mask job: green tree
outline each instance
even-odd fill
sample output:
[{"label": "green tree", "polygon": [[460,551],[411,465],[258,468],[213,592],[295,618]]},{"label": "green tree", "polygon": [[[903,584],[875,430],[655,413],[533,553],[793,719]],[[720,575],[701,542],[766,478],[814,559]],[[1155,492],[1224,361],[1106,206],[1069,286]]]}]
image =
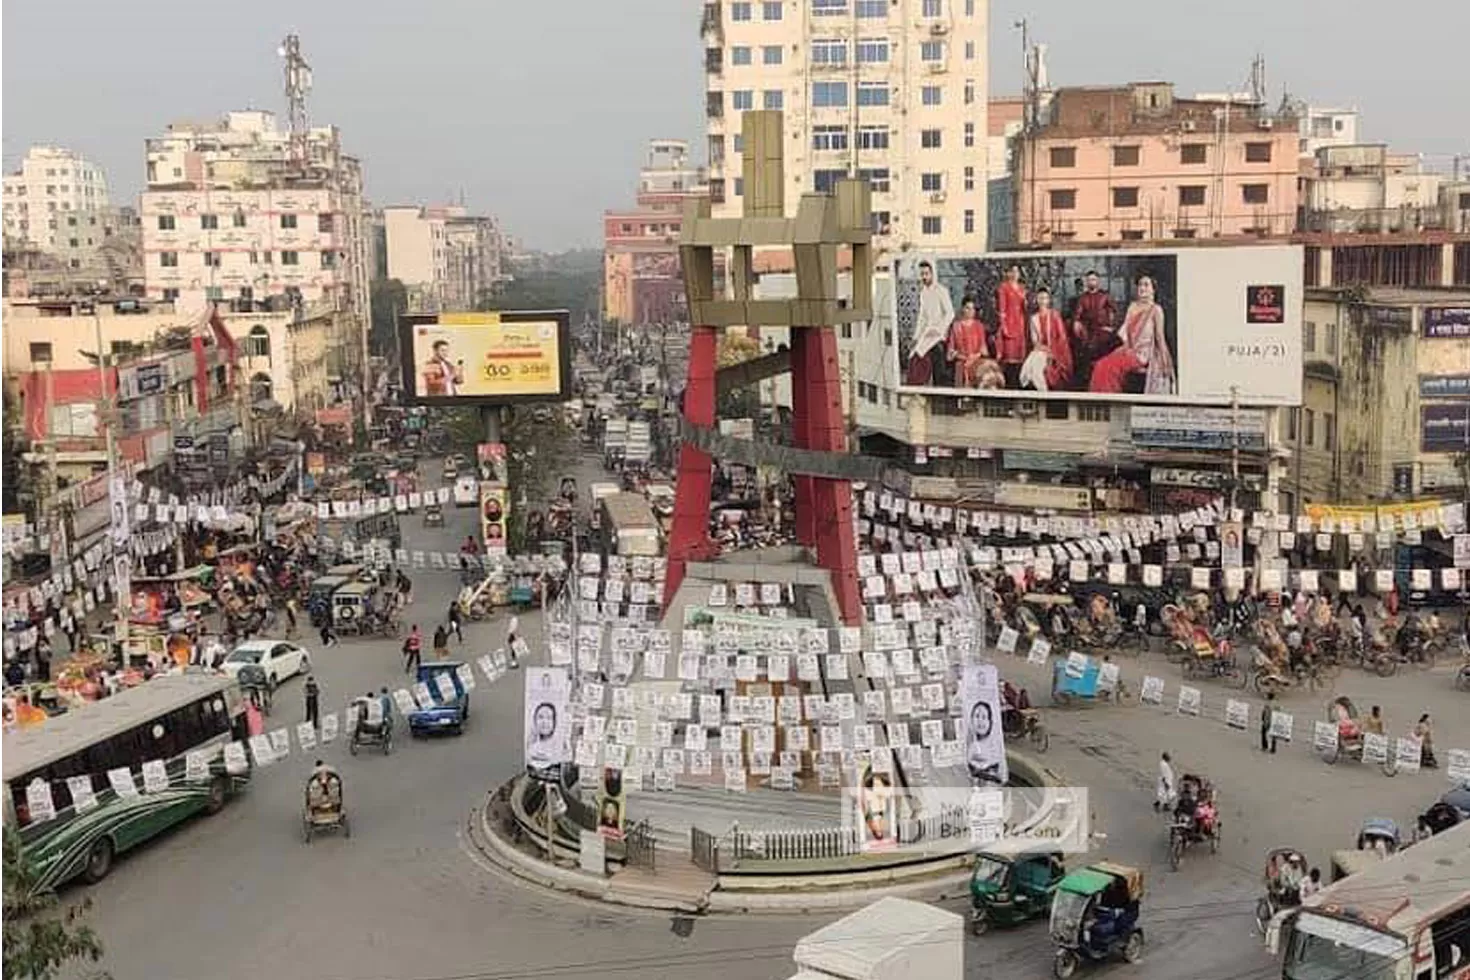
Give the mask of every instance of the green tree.
[{"label": "green tree", "polygon": [[574,324],[599,317],[603,271],[601,253],[593,250],[580,250],[547,257],[535,266],[524,264],[510,267],[512,278],[495,296],[479,303],[480,310],[530,310],[567,309]]},{"label": "green tree", "polygon": [[62,908],[53,892],[39,889],[34,869],[24,858],[16,833],[7,828],[4,833],[3,936],[3,955],[6,977],[16,980],[51,980],[66,964],[76,961],[98,962],[103,954],[102,945],[92,929],[80,920],[91,905],[90,899]]}]

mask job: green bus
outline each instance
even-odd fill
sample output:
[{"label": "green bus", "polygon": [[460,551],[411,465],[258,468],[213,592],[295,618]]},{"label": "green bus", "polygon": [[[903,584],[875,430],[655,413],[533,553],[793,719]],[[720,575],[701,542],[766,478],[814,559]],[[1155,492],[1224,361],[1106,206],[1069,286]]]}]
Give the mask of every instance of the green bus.
[{"label": "green bus", "polygon": [[[6,832],[18,832],[24,856],[35,870],[38,891],[51,890],[77,877],[96,883],[110,872],[115,857],[200,812],[215,813],[248,782],[248,767],[231,775],[222,757],[225,744],[247,736],[243,698],[234,679],[213,673],[188,673],[159,676],[141,685],[51,718],[39,725],[5,733],[3,743]],[[170,781],[167,789],[122,797],[112,787],[108,772],[124,767],[132,772],[135,785],[143,788],[142,765],[153,760],[163,761]],[[37,778],[50,784],[54,817],[33,820],[27,801],[28,789]],[[72,799],[71,777],[89,777],[95,802],[83,798],[80,809]],[[201,751],[208,768],[196,782],[185,779],[188,755]]]}]

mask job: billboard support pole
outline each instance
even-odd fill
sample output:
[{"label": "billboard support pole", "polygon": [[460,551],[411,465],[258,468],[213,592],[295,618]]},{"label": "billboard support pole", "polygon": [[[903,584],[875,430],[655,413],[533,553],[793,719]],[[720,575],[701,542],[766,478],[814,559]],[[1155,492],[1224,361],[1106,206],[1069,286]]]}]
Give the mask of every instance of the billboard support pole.
[{"label": "billboard support pole", "polygon": [[1239,391],[1238,386],[1231,385],[1231,442],[1232,446],[1231,469],[1232,478],[1231,482],[1230,503],[1232,511],[1236,508],[1238,491],[1240,479],[1240,445],[1239,422]]}]

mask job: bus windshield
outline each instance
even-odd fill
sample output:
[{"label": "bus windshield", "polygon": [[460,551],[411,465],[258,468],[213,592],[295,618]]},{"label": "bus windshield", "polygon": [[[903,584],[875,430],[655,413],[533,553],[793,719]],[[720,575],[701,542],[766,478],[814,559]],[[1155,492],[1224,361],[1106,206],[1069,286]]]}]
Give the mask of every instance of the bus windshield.
[{"label": "bus windshield", "polygon": [[1289,980],[1398,980],[1408,965],[1408,949],[1405,943],[1393,936],[1368,928],[1304,911],[1296,921],[1283,964],[1283,977]]}]

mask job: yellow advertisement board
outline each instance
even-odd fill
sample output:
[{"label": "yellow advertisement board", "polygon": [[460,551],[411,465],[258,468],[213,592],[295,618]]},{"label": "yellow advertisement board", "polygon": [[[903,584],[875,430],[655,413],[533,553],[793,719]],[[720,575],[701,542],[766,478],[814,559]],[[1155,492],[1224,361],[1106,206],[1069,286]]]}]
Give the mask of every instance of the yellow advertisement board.
[{"label": "yellow advertisement board", "polygon": [[1425,500],[1379,505],[1342,505],[1306,504],[1304,508],[1306,515],[1316,521],[1327,519],[1340,523],[1345,519],[1355,521],[1360,529],[1391,529],[1395,523],[1402,524],[1405,515],[1413,515],[1421,523],[1438,523],[1442,502],[1438,500]]},{"label": "yellow advertisement board", "polygon": [[415,400],[444,403],[462,402],[487,404],[525,399],[554,399],[562,397],[568,372],[567,325],[565,314],[506,314],[492,313],[445,313],[431,318],[413,317],[405,328],[407,353],[413,365],[411,380]]}]

